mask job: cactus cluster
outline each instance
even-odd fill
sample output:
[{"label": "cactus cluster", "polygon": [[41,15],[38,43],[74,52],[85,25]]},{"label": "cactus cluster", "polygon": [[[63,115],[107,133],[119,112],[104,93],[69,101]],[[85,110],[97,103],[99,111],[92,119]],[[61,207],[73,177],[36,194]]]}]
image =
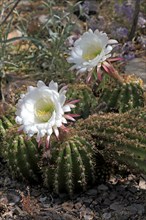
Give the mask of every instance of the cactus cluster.
[{"label": "cactus cluster", "polygon": [[58,194],[61,192],[67,192],[70,196],[76,191],[80,191],[85,190],[96,182],[102,182],[106,180],[109,176],[109,169],[107,169],[106,164],[102,156],[96,149],[93,143],[91,144],[82,137],[75,134],[71,136],[65,135],[62,141],[56,141],[56,138],[52,141],[49,149],[44,151],[42,147],[38,149],[38,145],[35,139],[27,140],[23,134],[19,135],[15,133],[14,129],[10,129],[8,133],[7,138],[3,140],[4,147],[4,152],[3,156],[7,161],[11,172],[14,177],[20,180],[24,180],[28,182],[37,182],[41,180],[44,182],[44,185]]},{"label": "cactus cluster", "polygon": [[95,183],[96,176],[95,173],[95,150],[94,150],[92,145],[88,143],[85,139],[76,135],[74,136],[66,139],[65,141],[61,142],[55,142],[51,144],[51,157],[48,163],[48,164],[43,167],[43,172],[45,185],[48,187],[53,188],[53,191],[58,194],[60,192],[66,191],[67,192],[71,195],[73,194],[74,190],[85,190],[89,184],[91,185]]},{"label": "cactus cluster", "polygon": [[4,158],[7,160],[8,164],[9,167],[13,176],[21,180],[24,180],[32,182],[38,181],[40,178],[40,169],[38,164],[40,159],[41,153],[41,149],[38,148],[38,145],[35,140],[26,140],[26,136],[25,138],[24,135],[12,134],[12,132],[9,132],[9,135],[11,135],[11,137],[8,137],[7,140],[4,141]]},{"label": "cactus cluster", "polygon": [[77,107],[71,111],[73,112],[71,113],[78,114],[79,114],[81,118],[87,118],[93,112],[96,105],[97,105],[97,101],[96,98],[93,93],[91,88],[87,85],[83,83],[79,83],[81,84],[73,84],[68,86],[68,90],[67,97],[69,100],[74,100],[76,99],[80,101],[76,104]]},{"label": "cactus cluster", "polygon": [[104,89],[99,98],[98,103],[98,104],[105,103],[106,105],[106,110],[107,112],[114,111],[121,113],[123,113],[131,109],[139,107],[144,107],[144,91],[142,85],[142,80],[132,75],[130,76],[126,76],[126,75],[122,78],[124,78],[124,83],[122,84],[120,84],[115,81],[114,80],[114,85],[113,83],[104,88]]},{"label": "cactus cluster", "polygon": [[135,170],[146,173],[146,108],[142,108],[136,109],[130,111],[123,114],[118,114],[110,113],[102,115],[92,115],[87,119],[83,121],[83,120],[78,121],[77,129],[84,130],[84,135],[89,134],[95,139],[97,149],[100,150],[105,160],[113,161],[113,160],[117,161],[122,164],[125,164]]},{"label": "cactus cluster", "polygon": [[[41,180],[48,188],[53,190],[55,193],[66,192],[71,196],[75,191],[84,190],[94,184],[102,181],[109,177],[109,167],[107,164],[115,161],[121,164],[125,164],[135,170],[146,173],[146,107],[138,108],[144,105],[144,96],[141,81],[133,77],[134,76],[128,77],[126,75],[123,85],[113,83],[110,89],[106,86],[103,90],[102,94],[99,98],[99,103],[106,102],[109,111],[116,109],[118,113],[92,114],[96,110],[97,101],[93,94],[91,88],[84,84],[70,85],[68,97],[70,99],[81,99],[73,113],[80,114],[82,118],[77,121],[74,129],[70,128],[70,132],[61,136],[60,140],[57,140],[52,137],[49,149],[44,152],[43,145],[40,149],[35,139],[27,140],[24,135],[16,133],[17,129],[14,125],[14,119],[10,117],[11,113],[0,117],[0,140],[3,150],[2,154],[7,161],[11,171],[14,176],[22,180],[32,181],[37,181]],[[136,109],[129,110],[134,107]]]}]

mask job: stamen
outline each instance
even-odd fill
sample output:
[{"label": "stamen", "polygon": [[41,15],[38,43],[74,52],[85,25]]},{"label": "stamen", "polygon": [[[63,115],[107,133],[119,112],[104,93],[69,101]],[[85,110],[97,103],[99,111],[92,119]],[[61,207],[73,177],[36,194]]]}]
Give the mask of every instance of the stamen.
[{"label": "stamen", "polygon": [[41,122],[46,122],[51,118],[52,114],[55,109],[54,103],[49,99],[51,98],[46,97],[42,99],[40,99],[38,100],[35,105],[35,115],[38,121]]}]

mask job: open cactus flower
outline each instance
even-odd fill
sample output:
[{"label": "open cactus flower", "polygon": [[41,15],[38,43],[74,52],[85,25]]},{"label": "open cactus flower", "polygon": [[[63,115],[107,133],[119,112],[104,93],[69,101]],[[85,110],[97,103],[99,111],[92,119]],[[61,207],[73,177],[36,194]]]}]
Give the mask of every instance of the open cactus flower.
[{"label": "open cactus flower", "polygon": [[90,79],[95,68],[96,66],[97,70],[97,73],[99,73],[101,67],[103,67],[106,72],[109,73],[116,72],[111,64],[111,61],[115,61],[121,59],[119,58],[108,59],[111,57],[111,52],[113,48],[113,45],[118,43],[117,41],[113,39],[109,39],[106,33],[100,32],[99,30],[95,30],[94,33],[90,28],[88,31],[83,34],[80,38],[75,41],[67,60],[69,63],[73,63],[75,64],[71,67],[71,71],[72,70],[76,69],[78,74],[79,73],[88,72],[88,80]]},{"label": "open cactus flower", "polygon": [[70,101],[66,102],[66,92],[67,87],[65,86],[58,91],[58,84],[52,80],[47,87],[42,81],[38,81],[37,87],[29,86],[26,94],[21,95],[21,97],[17,104],[16,119],[16,123],[21,124],[19,131],[23,130],[29,138],[36,134],[36,140],[40,143],[42,137],[47,136],[46,141],[46,146],[50,145],[49,144],[50,136],[54,133],[58,138],[59,134],[59,128],[64,128],[63,124],[67,124],[67,119],[72,120],[70,121],[75,121],[74,117],[78,115],[66,114],[72,110],[70,109],[75,107],[75,103],[79,100]]}]

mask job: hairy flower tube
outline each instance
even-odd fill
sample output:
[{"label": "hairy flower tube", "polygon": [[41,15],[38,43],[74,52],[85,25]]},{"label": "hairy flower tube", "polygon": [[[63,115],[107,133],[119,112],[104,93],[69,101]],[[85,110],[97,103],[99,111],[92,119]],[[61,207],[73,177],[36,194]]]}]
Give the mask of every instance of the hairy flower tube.
[{"label": "hairy flower tube", "polygon": [[19,129],[20,131],[22,130],[29,136],[27,137],[31,137],[35,134],[38,134],[36,135],[36,139],[39,143],[41,139],[41,138],[45,136],[46,135],[47,136],[47,140],[46,145],[48,146],[50,138],[53,132],[58,138],[59,134],[59,129],[57,128],[65,127],[62,125],[67,123],[67,119],[74,121],[75,121],[72,114],[66,114],[66,112],[70,112],[72,107],[73,109],[75,106],[74,104],[79,100],[75,100],[70,102],[66,102],[66,88],[68,87],[64,87],[58,91],[58,84],[53,81],[51,81],[47,87],[42,81],[38,81],[37,86],[38,87],[29,86],[26,94],[21,95],[21,99],[19,100],[17,104],[16,119],[15,118],[16,122],[17,123],[21,125]]},{"label": "hairy flower tube", "polygon": [[115,40],[109,40],[109,39],[106,33],[100,32],[98,31],[100,30],[96,30],[93,32],[90,28],[88,31],[83,34],[80,38],[76,40],[72,49],[70,53],[70,55],[67,59],[68,62],[70,63],[74,63],[74,64],[71,69],[77,69],[79,73],[80,72],[83,72],[90,71],[96,66],[98,66],[104,61],[111,56],[111,52],[113,48],[110,44],[114,44],[118,42]]}]

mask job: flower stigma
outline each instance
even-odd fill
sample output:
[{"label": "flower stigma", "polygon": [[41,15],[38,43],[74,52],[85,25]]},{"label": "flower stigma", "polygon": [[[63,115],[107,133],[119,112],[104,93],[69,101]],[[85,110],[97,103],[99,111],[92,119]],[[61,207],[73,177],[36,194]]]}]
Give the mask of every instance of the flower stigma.
[{"label": "flower stigma", "polygon": [[97,54],[98,56],[101,52],[101,48],[97,48],[93,45],[91,46],[85,49],[87,50],[83,53],[83,56],[82,56],[84,60],[88,61],[94,59],[96,56],[97,58]]},{"label": "flower stigma", "polygon": [[52,114],[55,110],[55,108],[54,104],[49,97],[43,97],[43,98],[36,101],[35,106],[34,105],[36,119],[41,123],[46,122],[51,118]]}]

